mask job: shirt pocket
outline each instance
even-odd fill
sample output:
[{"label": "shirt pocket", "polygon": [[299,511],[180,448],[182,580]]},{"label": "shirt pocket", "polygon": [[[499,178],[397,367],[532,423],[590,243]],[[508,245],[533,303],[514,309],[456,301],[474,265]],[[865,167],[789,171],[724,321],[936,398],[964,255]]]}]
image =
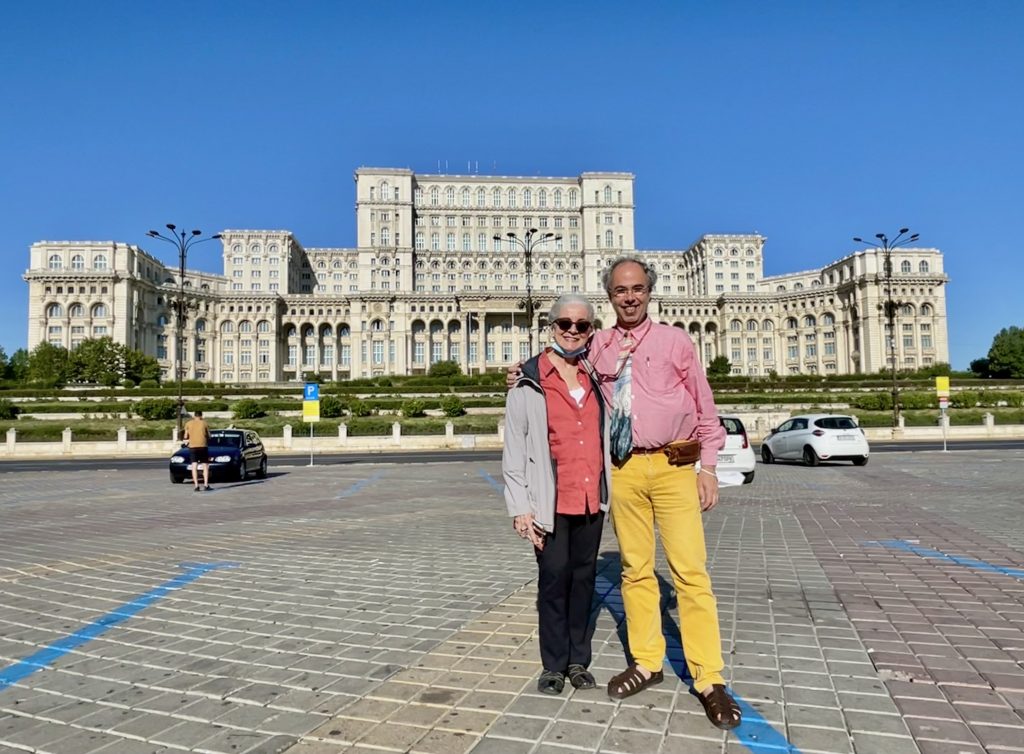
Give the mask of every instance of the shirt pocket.
[{"label": "shirt pocket", "polygon": [[645,357],[644,383],[653,395],[667,395],[680,392],[683,388],[683,377],[675,365],[668,359],[659,355],[654,357]]}]

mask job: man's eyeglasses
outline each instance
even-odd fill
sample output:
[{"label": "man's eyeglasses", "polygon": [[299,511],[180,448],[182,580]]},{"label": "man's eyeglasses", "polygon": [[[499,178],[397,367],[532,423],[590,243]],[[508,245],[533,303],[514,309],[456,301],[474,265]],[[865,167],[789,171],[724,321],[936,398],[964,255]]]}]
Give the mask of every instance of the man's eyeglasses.
[{"label": "man's eyeglasses", "polygon": [[648,286],[641,285],[637,285],[630,288],[622,287],[613,288],[611,292],[615,298],[622,298],[631,293],[636,296],[641,296],[649,292]]},{"label": "man's eyeglasses", "polygon": [[592,325],[591,321],[573,321],[567,318],[561,318],[553,321],[552,324],[558,327],[563,332],[568,332],[574,325],[577,333],[584,334],[589,331]]}]

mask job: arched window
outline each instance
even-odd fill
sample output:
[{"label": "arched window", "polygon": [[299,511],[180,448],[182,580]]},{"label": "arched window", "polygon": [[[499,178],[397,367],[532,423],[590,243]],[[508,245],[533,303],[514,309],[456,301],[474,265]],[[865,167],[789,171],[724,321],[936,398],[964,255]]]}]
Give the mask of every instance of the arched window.
[{"label": "arched window", "polygon": [[794,286],[794,290],[800,290],[804,288],[804,286],[801,282],[797,282]]},{"label": "arched window", "polygon": [[390,231],[388,227],[382,227],[380,231],[380,240],[382,246],[386,246],[390,245]]},{"label": "arched window", "polygon": [[787,329],[796,329],[798,325],[796,318],[791,317],[786,319],[785,325]]},{"label": "arched window", "polygon": [[76,254],[72,257],[71,262],[71,270],[85,270],[85,264],[84,257]]},{"label": "arched window", "polygon": [[417,186],[414,190],[414,203],[418,206],[422,204],[423,200],[423,192],[422,188]]},{"label": "arched window", "polygon": [[425,249],[425,237],[423,233],[418,231],[415,235],[415,249],[421,251]]},{"label": "arched window", "polygon": [[901,263],[901,273],[910,273],[912,270],[912,263],[908,260],[903,260]]},{"label": "arched window", "polygon": [[573,209],[577,208],[578,204],[578,193],[576,189],[570,189],[568,193],[568,198],[569,208]]},{"label": "arched window", "polygon": [[207,323],[205,319],[198,319],[195,324],[195,328],[197,332],[205,332]]},{"label": "arched window", "polygon": [[93,259],[93,268],[98,271],[103,271],[107,270],[108,266],[108,261],[106,255],[102,254],[97,254]]},{"label": "arched window", "polygon": [[234,323],[231,321],[224,321],[221,325],[221,333],[230,333],[234,332]]},{"label": "arched window", "polygon": [[499,188],[494,188],[492,191],[492,207],[496,208],[501,206],[501,192]]},{"label": "arched window", "polygon": [[238,328],[239,332],[246,333],[252,332],[252,325],[251,321],[245,320],[240,322]]},{"label": "arched window", "polygon": [[806,315],[803,320],[803,327],[816,327],[816,321],[815,317],[811,315]]},{"label": "arched window", "polygon": [[95,304],[92,309],[92,318],[104,318],[108,316],[107,306],[101,303],[99,304]]},{"label": "arched window", "polygon": [[81,318],[85,316],[85,310],[82,304],[75,303],[69,306],[69,316],[72,318]]},{"label": "arched window", "polygon": [[48,261],[48,265],[49,269],[55,270],[59,270],[63,268],[63,263],[62,258],[59,254],[54,254],[49,257]]},{"label": "arched window", "polygon": [[261,320],[257,325],[257,332],[262,333],[266,333],[270,332],[271,328],[269,322],[265,320]]},{"label": "arched window", "polygon": [[486,193],[484,188],[481,187],[477,189],[476,196],[476,203],[477,207],[481,208],[485,207],[486,199]]},{"label": "arched window", "polygon": [[293,325],[288,325],[285,329],[285,336],[289,338],[296,337],[297,333],[297,328]]},{"label": "arched window", "polygon": [[464,187],[460,193],[460,201],[462,207],[470,207],[470,192],[468,188]]},{"label": "arched window", "polygon": [[562,208],[562,193],[561,189],[556,189],[553,193],[553,204],[554,208]]},{"label": "arched window", "polygon": [[454,205],[455,200],[455,191],[453,187],[450,186],[445,189],[445,201],[448,206]]},{"label": "arched window", "polygon": [[773,331],[774,327],[774,324],[772,320],[764,320],[762,324],[762,329],[765,331]]},{"label": "arched window", "polygon": [[834,315],[830,313],[827,313],[822,316],[822,322],[823,326],[833,326],[835,323],[835,319]]},{"label": "arched window", "polygon": [[346,324],[342,324],[339,328],[338,333],[339,337],[349,337],[351,334],[350,327]]},{"label": "arched window", "polygon": [[431,206],[437,206],[439,203],[439,190],[436,186],[430,188],[430,202]]},{"label": "arched window", "polygon": [[604,203],[611,203],[612,199],[612,190],[610,186],[604,186]]},{"label": "arched window", "polygon": [[758,331],[758,322],[752,319],[747,321],[746,329],[749,331]]},{"label": "arched window", "polygon": [[381,184],[380,189],[380,199],[383,201],[390,201],[391,196],[390,187],[389,183],[386,181]]},{"label": "arched window", "polygon": [[742,331],[742,323],[739,319],[735,319],[730,322],[730,330],[735,332]]},{"label": "arched window", "polygon": [[913,306],[909,304],[903,304],[900,308],[900,314],[903,316],[914,316],[915,310]]},{"label": "arched window", "polygon": [[547,193],[545,189],[540,189],[538,193],[538,207],[543,208],[547,208]]},{"label": "arched window", "polygon": [[333,338],[333,331],[330,325],[325,325],[321,330],[321,338]]},{"label": "arched window", "polygon": [[312,325],[307,325],[303,327],[302,332],[303,338],[309,339],[314,336],[314,329]]},{"label": "arched window", "polygon": [[371,323],[371,330],[375,332],[380,332],[384,330],[384,324],[382,320],[378,319],[374,319]]},{"label": "arched window", "polygon": [[532,193],[531,189],[527,188],[523,190],[522,198],[523,200],[523,207],[528,208],[532,207]]},{"label": "arched window", "polygon": [[775,288],[777,292],[783,292],[787,290],[785,285],[779,285]]},{"label": "arched window", "polygon": [[919,264],[919,273],[929,273],[929,264],[927,260],[922,260]]},{"label": "arched window", "polygon": [[168,318],[162,314],[157,317],[156,323],[158,327],[165,327],[168,323]]},{"label": "arched window", "polygon": [[922,304],[920,311],[921,316],[930,316],[934,313],[931,305],[927,304]]},{"label": "arched window", "polygon": [[510,208],[515,208],[517,205],[517,194],[515,188],[509,188],[507,191],[507,206]]},{"label": "arched window", "polygon": [[63,308],[60,304],[54,303],[48,306],[46,311],[47,317],[52,318],[58,318],[63,316]]}]

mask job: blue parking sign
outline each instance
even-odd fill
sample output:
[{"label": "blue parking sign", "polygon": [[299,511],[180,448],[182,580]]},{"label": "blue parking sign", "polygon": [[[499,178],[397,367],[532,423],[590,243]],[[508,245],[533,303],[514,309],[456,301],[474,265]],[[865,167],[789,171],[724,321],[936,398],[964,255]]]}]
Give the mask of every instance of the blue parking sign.
[{"label": "blue parking sign", "polygon": [[305,383],[304,392],[304,400],[308,401],[313,400],[319,400],[319,383]]}]

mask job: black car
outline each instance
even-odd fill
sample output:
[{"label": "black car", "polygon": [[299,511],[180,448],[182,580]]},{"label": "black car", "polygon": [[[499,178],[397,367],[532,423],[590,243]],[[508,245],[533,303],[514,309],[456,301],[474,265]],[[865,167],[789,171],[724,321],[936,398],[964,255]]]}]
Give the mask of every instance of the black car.
[{"label": "black car", "polygon": [[[211,430],[209,445],[209,457],[210,479],[218,478],[222,480],[245,480],[249,473],[255,473],[258,478],[265,478],[267,474],[268,459],[262,441],[256,432],[242,429]],[[191,478],[191,459],[188,447],[183,445],[170,459],[169,471],[171,483],[179,484]]]}]

